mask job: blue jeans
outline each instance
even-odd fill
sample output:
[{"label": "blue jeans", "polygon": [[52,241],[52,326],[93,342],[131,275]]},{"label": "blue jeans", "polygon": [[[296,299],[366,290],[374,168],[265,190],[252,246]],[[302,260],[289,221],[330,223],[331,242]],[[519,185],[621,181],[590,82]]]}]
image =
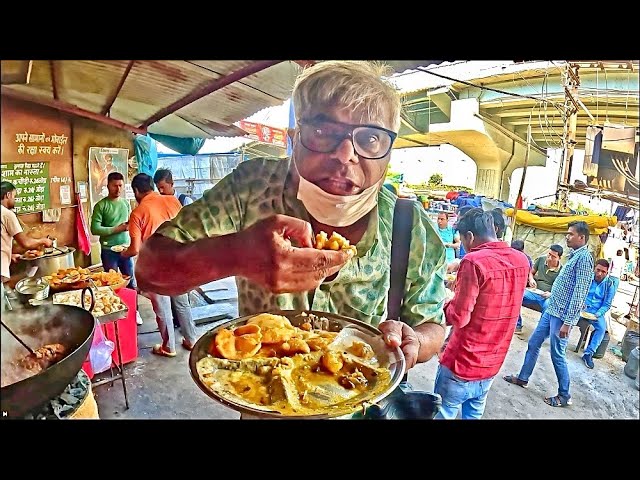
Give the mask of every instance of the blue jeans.
[{"label": "blue jeans", "polygon": [[480,419],[484,412],[486,404],[486,399],[490,388],[495,377],[488,378],[483,380],[471,381],[464,380],[454,375],[452,371],[445,366],[440,364],[437,371],[435,380],[434,391],[442,397],[442,406],[434,419],[455,419],[461,408],[461,419]]},{"label": "blue jeans", "polygon": [[119,253],[112,251],[107,248],[101,248],[101,259],[104,270],[107,272],[111,269],[118,271],[123,275],[131,276],[131,280],[127,288],[136,288],[135,278],[133,276],[133,272],[134,266],[132,257],[124,257]]},{"label": "blue jeans", "polygon": [[587,319],[583,319],[588,322],[594,327],[594,331],[587,347],[585,350],[585,354],[593,355],[596,351],[600,345],[605,335],[606,330],[607,326],[604,315],[594,321]]},{"label": "blue jeans", "polygon": [[551,358],[559,384],[558,395],[568,400],[570,397],[569,391],[570,385],[570,377],[565,356],[568,342],[568,338],[559,338],[559,331],[563,324],[562,320],[544,312],[542,315],[536,328],[529,338],[527,351],[525,357],[524,363],[518,376],[520,380],[527,382],[532,373],[537,361],[541,347],[545,340],[550,336],[550,348]]},{"label": "blue jeans", "polygon": [[[538,306],[543,313],[547,306],[549,299],[525,289],[522,304],[524,307]],[[516,326],[518,328],[522,327],[522,318],[520,314]]]}]

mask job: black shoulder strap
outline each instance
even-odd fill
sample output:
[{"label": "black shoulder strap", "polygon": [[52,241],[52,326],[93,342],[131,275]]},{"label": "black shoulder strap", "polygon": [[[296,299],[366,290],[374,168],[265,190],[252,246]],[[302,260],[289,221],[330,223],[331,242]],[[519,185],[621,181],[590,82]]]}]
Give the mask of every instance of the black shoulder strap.
[{"label": "black shoulder strap", "polygon": [[183,193],[181,193],[178,198],[182,206],[184,206],[187,195]]},{"label": "black shoulder strap", "polygon": [[413,217],[414,199],[397,198],[395,207],[393,221],[390,275],[390,287],[388,297],[388,319],[400,319],[406,281],[407,275]]}]

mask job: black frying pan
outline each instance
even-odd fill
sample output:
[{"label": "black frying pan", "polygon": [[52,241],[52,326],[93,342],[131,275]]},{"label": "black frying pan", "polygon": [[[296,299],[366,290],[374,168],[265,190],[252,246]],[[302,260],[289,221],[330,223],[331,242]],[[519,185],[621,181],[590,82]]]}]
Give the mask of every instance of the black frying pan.
[{"label": "black frying pan", "polygon": [[[54,305],[47,302],[38,308],[26,310],[20,309],[2,313],[2,319],[18,336],[34,350],[46,344],[59,343],[67,347],[67,354],[63,359],[37,374],[0,388],[0,403],[4,418],[21,418],[40,409],[50,400],[61,394],[77,375],[88,355],[92,343],[96,321],[90,312],[81,308],[67,305]],[[2,348],[2,364],[4,369],[8,361],[16,361],[28,353],[6,329],[2,328],[0,337]]]}]

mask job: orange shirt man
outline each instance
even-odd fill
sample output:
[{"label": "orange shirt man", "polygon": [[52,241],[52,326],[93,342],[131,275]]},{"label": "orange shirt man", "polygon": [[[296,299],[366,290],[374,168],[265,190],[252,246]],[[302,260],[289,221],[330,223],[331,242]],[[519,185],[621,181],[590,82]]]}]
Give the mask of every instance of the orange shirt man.
[{"label": "orange shirt man", "polygon": [[178,199],[174,196],[161,195],[153,190],[153,185],[151,177],[145,174],[137,174],[132,181],[132,187],[138,205],[131,213],[129,219],[129,233],[131,240],[129,248],[121,253],[124,256],[134,256],[138,254],[142,242],[151,236],[161,224],[174,218],[178,213],[182,207]]},{"label": "orange shirt man", "polygon": [[[138,205],[130,214],[128,228],[131,242],[128,248],[121,253],[122,256],[129,257],[137,255],[143,242],[152,235],[160,225],[176,216],[182,207],[178,199],[174,196],[164,196],[154,191],[153,179],[148,174],[137,174],[132,180],[132,187]],[[158,344],[153,347],[152,353],[167,357],[176,357],[174,329],[172,321],[171,302],[170,297],[150,292],[140,292],[151,301],[162,340],[162,344]],[[187,329],[190,338],[185,348],[190,347],[195,339],[195,327],[191,318],[185,320],[185,324],[181,323],[181,328]]]}]

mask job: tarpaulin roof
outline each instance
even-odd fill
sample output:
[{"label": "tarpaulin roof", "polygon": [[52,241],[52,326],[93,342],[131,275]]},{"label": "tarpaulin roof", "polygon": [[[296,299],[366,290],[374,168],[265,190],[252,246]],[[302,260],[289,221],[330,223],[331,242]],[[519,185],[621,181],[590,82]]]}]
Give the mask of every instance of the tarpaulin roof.
[{"label": "tarpaulin roof", "polygon": [[[608,232],[608,227],[614,227],[617,223],[617,218],[613,216],[587,215],[560,216],[556,217],[550,216],[539,216],[525,210],[518,210],[516,217],[516,223],[523,224],[551,232],[566,232],[570,222],[575,221],[583,221],[587,223],[591,234],[601,235]],[[513,209],[510,208],[505,211],[506,216],[513,216]]]}]

